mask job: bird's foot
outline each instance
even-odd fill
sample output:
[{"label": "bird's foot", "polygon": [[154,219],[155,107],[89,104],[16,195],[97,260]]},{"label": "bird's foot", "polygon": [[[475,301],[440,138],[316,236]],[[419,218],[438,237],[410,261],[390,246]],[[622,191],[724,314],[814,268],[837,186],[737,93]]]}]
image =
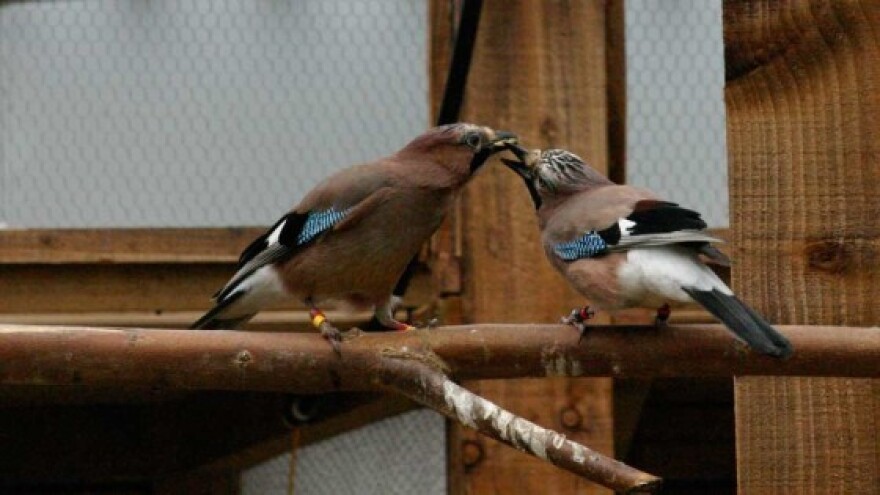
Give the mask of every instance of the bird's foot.
[{"label": "bird's foot", "polygon": [[418,330],[425,330],[425,331],[434,329],[439,326],[439,318],[431,318],[427,322],[421,321],[415,322],[409,329]]},{"label": "bird's foot", "polygon": [[671,309],[669,304],[665,304],[658,309],[655,318],[655,327],[658,329],[662,329],[668,327],[668,321],[671,315]]},{"label": "bird's foot", "polygon": [[587,325],[587,321],[591,319],[595,316],[595,311],[589,306],[584,306],[586,307],[573,309],[569,315],[561,319],[562,323],[572,326],[579,331],[580,335],[579,343],[586,334],[588,326]]},{"label": "bird's foot", "polygon": [[337,328],[328,322],[323,312],[316,308],[312,308],[310,311],[311,322],[314,327],[319,330],[322,336],[329,342],[333,349],[337,354],[341,354],[340,344],[342,340],[342,332]]},{"label": "bird's foot", "polygon": [[394,331],[401,332],[407,332],[411,330],[415,330],[417,327],[395,320],[391,320],[393,321],[389,322],[388,328]]}]

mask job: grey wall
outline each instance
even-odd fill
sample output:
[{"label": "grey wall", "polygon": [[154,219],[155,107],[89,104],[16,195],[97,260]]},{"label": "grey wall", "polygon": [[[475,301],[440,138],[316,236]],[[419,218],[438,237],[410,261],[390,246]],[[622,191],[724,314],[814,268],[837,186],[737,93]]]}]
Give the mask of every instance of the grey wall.
[{"label": "grey wall", "polygon": [[[257,225],[268,224],[305,191],[333,169],[391,152],[428,124],[426,58],[426,2],[413,0],[313,0],[242,2],[234,0],[153,1],[90,2],[25,2],[0,5],[0,224],[35,227],[188,226]],[[723,96],[721,0],[628,0],[626,10],[628,82],[628,134],[629,182],[652,187],[666,197],[702,210],[713,226],[727,225],[727,194]]]},{"label": "grey wall", "polygon": [[725,115],[723,95],[724,73],[721,0],[626,0],[625,23],[626,33],[627,91],[627,151],[628,181],[633,184],[649,187],[666,198],[702,212],[711,227],[724,227],[728,225],[728,201]]},{"label": "grey wall", "polygon": [[29,227],[214,226],[270,224],[310,187],[333,170],[394,151],[429,124],[427,100],[427,2],[408,0],[343,0],[249,1],[230,0],[92,1],[18,2],[0,5],[0,223]]}]

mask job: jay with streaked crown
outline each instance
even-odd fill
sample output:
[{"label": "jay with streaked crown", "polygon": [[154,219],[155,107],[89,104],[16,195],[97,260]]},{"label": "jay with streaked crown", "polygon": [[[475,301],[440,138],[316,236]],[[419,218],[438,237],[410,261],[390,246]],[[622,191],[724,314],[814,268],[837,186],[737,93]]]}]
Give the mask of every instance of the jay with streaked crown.
[{"label": "jay with streaked crown", "polygon": [[[670,306],[693,302],[700,304],[750,346],[760,352],[777,357],[788,357],[793,351],[789,341],[765,321],[763,317],[743,303],[703,260],[729,266],[729,259],[711,244],[720,241],[705,232],[706,224],[697,212],[657,198],[647,190],[613,183],[573,153],[558,149],[528,151],[512,143],[510,147],[519,160],[501,160],[523,178],[536,208],[545,252],[552,265],[582,294],[598,307],[610,310],[632,307],[658,308],[656,323],[662,325],[669,318]],[[586,321],[593,315],[590,307],[575,310],[562,320],[584,332]]]}]

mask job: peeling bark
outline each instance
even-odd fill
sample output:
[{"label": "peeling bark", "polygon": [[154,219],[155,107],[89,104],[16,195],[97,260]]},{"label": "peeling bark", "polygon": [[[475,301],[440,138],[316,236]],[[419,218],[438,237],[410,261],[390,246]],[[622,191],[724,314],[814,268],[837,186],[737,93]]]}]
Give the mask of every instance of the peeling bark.
[{"label": "peeling bark", "polygon": [[439,371],[418,361],[407,359],[385,359],[379,367],[381,380],[385,386],[477,431],[517,449],[550,462],[559,467],[621,493],[647,493],[656,491],[660,487],[661,479],[633,468],[568,439],[564,435],[542,427],[510,412],[454,383],[451,379]]}]

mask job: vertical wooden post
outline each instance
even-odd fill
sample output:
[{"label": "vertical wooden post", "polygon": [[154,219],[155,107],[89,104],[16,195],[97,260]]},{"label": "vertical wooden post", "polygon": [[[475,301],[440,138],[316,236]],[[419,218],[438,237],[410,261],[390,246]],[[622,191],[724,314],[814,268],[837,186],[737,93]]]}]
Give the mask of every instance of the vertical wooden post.
[{"label": "vertical wooden post", "polygon": [[[739,294],[774,322],[868,326],[880,324],[880,121],[880,3],[851,0],[816,2],[801,0],[790,2],[756,1],[725,2],[724,15],[732,225],[737,252],[732,281]],[[875,493],[880,483],[880,382],[872,380],[780,378],[746,378],[735,382],[738,482],[740,493]]]},{"label": "vertical wooden post", "polygon": [[[589,159],[596,168],[607,171],[608,153],[605,36],[605,3],[600,1],[562,2],[486,0],[484,4],[462,120],[517,132],[527,147],[564,146]],[[489,164],[462,196],[460,213],[453,223],[462,262],[461,296],[451,298],[460,307],[459,318],[474,322],[551,322],[583,302],[548,265],[539,242],[534,210],[520,179],[496,161]],[[518,380],[467,383],[468,387],[539,424],[558,429],[570,437],[608,454],[613,454],[611,379],[561,379],[547,380]],[[608,493],[603,489],[458,426],[450,434],[450,493]],[[432,54],[442,57],[445,46],[440,29],[449,28],[448,1],[432,1]],[[445,77],[433,62],[434,81]]]}]

